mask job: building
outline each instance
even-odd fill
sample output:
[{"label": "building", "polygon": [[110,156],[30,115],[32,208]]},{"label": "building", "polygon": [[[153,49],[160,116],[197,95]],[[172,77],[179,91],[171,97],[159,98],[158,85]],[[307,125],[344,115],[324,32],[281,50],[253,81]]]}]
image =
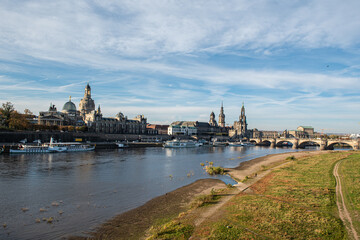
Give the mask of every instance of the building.
[{"label": "building", "polygon": [[168,135],[195,135],[206,136],[223,135],[227,135],[227,130],[226,128],[222,128],[216,125],[217,126],[211,125],[212,124],[206,122],[190,121],[176,121],[171,124],[168,129]]},{"label": "building", "polygon": [[76,126],[87,125],[89,131],[99,133],[114,133],[137,134],[147,134],[146,124],[147,126],[147,119],[142,115],[138,115],[133,119],[129,119],[120,112],[113,118],[103,117],[100,106],[95,111],[95,102],[91,97],[91,88],[88,82],[85,88],[84,96],[79,103],[79,112],[76,108],[76,105],[72,102],[70,97],[69,101],[65,103],[61,112],[57,111],[56,106],[51,104],[48,111],[39,113],[38,124],[47,125],[68,126],[66,125]]},{"label": "building", "polygon": [[281,134],[277,131],[269,131],[259,130],[255,128],[251,130],[249,130],[249,137],[252,138],[278,138],[280,135]]},{"label": "building", "polygon": [[303,138],[318,138],[322,135],[319,133],[317,133],[315,132],[313,127],[309,126],[300,126],[295,130],[290,130],[287,132],[288,136],[288,137]]},{"label": "building", "polygon": [[147,124],[147,119],[143,115],[139,115],[133,119],[127,119],[120,111],[115,118],[106,118],[102,116],[101,110],[99,106],[97,111],[94,111],[87,115],[86,114],[87,120],[87,125],[90,131],[98,133],[121,134],[147,134],[146,126]]},{"label": "building", "polygon": [[215,113],[211,111],[209,122],[189,121],[177,121],[172,123],[168,128],[168,135],[196,135],[201,136],[228,135],[228,128],[225,127],[225,116],[223,107],[222,103],[219,116],[219,125],[215,118]]},{"label": "building", "polygon": [[50,104],[48,111],[44,111],[39,113],[38,122],[39,125],[55,126],[83,126],[84,122],[81,117],[79,111],[77,111],[75,104],[71,101],[71,97],[70,95],[69,100],[69,101],[65,103],[63,107],[61,112],[57,111],[57,109],[54,104]]},{"label": "building", "polygon": [[91,114],[94,110],[95,112],[95,103],[93,99],[91,97],[91,88],[89,84],[89,82],[85,88],[85,91],[84,96],[81,100],[79,104],[79,109],[81,117],[85,120],[86,119],[86,115]]},{"label": "building", "polygon": [[213,127],[217,127],[218,125],[216,121],[214,112],[213,111],[210,115],[209,125]]},{"label": "building", "polygon": [[169,125],[163,125],[151,124],[147,124],[148,134],[155,134],[164,135],[168,135],[168,129]]},{"label": "building", "polygon": [[40,125],[55,126],[53,125],[59,126],[63,126],[65,123],[65,119],[66,117],[64,113],[57,111],[57,108],[51,103],[49,108],[48,111],[39,112],[38,120],[38,124]]},{"label": "building", "polygon": [[247,122],[245,112],[244,102],[242,105],[240,117],[239,115],[239,121],[235,121],[233,127],[233,129],[229,131],[229,136],[232,137],[237,137],[241,138],[245,137],[249,137],[249,133],[247,127]]},{"label": "building", "polygon": [[174,135],[172,136],[181,135],[185,135],[190,136],[197,135],[198,133],[196,126],[196,122],[182,121],[176,121],[178,122],[173,122],[168,128],[168,135]]},{"label": "building", "polygon": [[223,103],[222,101],[219,117],[219,123],[218,123],[220,127],[224,128],[226,127],[225,124],[225,116],[223,107]]}]

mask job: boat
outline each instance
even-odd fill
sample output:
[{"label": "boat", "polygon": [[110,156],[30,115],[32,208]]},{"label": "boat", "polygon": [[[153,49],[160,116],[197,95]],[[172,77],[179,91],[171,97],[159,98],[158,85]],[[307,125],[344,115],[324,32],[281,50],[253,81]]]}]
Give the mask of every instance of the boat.
[{"label": "boat", "polygon": [[124,142],[115,142],[115,143],[118,147],[119,148],[124,148],[129,146]]},{"label": "boat", "polygon": [[62,142],[58,143],[53,140],[51,137],[50,142],[51,143],[46,143],[42,145],[30,145],[20,144],[17,149],[12,149],[10,148],[9,152],[12,153],[18,153],[22,154],[33,153],[51,153],[70,152],[76,152],[91,151],[95,149],[95,146],[92,146],[88,144],[84,144],[76,142]]},{"label": "boat", "polygon": [[190,148],[199,147],[200,145],[200,144],[190,140],[183,140],[173,139],[175,140],[170,140],[165,142],[164,145],[165,148]]},{"label": "boat", "polygon": [[91,151],[95,149],[95,146],[93,146],[89,144],[84,144],[77,142],[54,142],[53,138],[52,137],[49,144],[45,144],[45,146],[48,146],[49,150],[53,152],[76,152]]},{"label": "boat", "polygon": [[237,147],[241,146],[242,147],[246,145],[242,142],[229,142],[228,145],[232,147]]},{"label": "boat", "polygon": [[237,142],[229,142],[228,145],[234,147],[240,147],[238,146],[244,147],[251,146],[255,146],[253,143],[249,142],[244,142],[241,141]]},{"label": "boat", "polygon": [[215,147],[223,147],[227,145],[227,142],[223,142],[218,140],[219,139],[213,139],[213,141],[211,143],[212,146]]},{"label": "boat", "polygon": [[14,154],[18,153],[22,154],[35,153],[49,153],[53,152],[49,149],[50,148],[46,146],[42,146],[24,145],[20,144],[17,149],[14,149],[10,148],[9,152],[11,153],[9,154]]}]

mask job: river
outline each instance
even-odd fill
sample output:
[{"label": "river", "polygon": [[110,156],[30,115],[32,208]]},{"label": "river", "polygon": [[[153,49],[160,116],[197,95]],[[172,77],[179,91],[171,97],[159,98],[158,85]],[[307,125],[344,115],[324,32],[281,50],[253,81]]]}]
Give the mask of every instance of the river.
[{"label": "river", "polygon": [[[191,183],[199,179],[209,178],[200,164],[213,161],[214,165],[229,168],[238,166],[241,162],[270,154],[294,151],[288,148],[274,148],[258,147],[206,147],[182,149],[147,148],[104,150],[90,152],[76,153],[14,155],[0,154],[0,239],[59,239],[74,235],[84,235],[95,227],[118,214],[139,206],[151,199]],[[232,179],[227,176],[216,176],[227,183],[235,183]],[[53,219],[52,223],[46,222],[49,217]]]}]

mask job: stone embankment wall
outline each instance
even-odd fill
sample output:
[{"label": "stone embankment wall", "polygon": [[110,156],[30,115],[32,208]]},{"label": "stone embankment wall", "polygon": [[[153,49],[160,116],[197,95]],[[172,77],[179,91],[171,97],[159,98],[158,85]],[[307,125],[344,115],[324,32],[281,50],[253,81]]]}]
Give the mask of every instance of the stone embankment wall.
[{"label": "stone embankment wall", "polygon": [[34,141],[39,140],[42,142],[49,142],[51,137],[58,141],[67,142],[71,142],[76,140],[74,139],[80,139],[84,142],[88,141],[93,142],[101,142],[128,141],[134,141],[138,140],[143,141],[151,141],[157,139],[166,140],[171,139],[171,136],[165,135],[144,135],[122,134],[106,134],[79,132],[71,132],[49,131],[21,131],[17,132],[0,132],[0,143],[12,144],[16,144],[23,139],[27,139],[27,142],[31,143]]}]

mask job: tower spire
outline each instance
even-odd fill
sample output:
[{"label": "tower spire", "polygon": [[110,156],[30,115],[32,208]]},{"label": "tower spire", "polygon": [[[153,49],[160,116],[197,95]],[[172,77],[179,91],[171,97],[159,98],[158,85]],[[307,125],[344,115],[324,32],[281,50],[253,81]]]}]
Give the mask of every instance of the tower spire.
[{"label": "tower spire", "polygon": [[223,106],[223,100],[221,103],[221,107],[219,117],[219,126],[221,127],[225,127],[225,116]]}]

